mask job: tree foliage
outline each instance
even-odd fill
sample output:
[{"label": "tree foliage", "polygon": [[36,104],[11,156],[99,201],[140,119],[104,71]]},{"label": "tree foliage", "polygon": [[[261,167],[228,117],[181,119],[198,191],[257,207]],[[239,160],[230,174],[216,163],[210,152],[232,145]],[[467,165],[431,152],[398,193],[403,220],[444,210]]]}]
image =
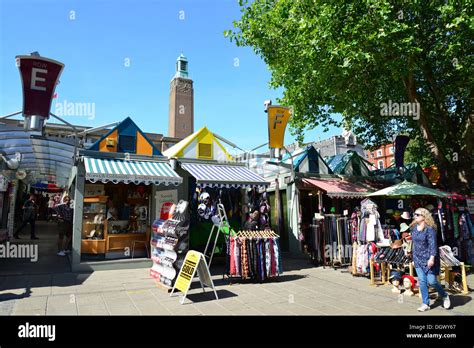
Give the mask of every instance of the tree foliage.
[{"label": "tree foliage", "polygon": [[[327,1],[321,0],[256,0],[251,3],[240,0],[242,18],[233,22],[234,28],[223,33],[239,46],[250,46],[267,64],[272,74],[270,86],[284,88],[283,98],[279,102],[293,107],[294,113],[290,124],[292,133],[302,142],[305,130],[320,126],[339,125],[332,117],[333,112],[342,114],[345,126],[350,127],[363,143],[374,146],[390,142],[395,134],[404,133],[420,140],[437,164],[448,169],[451,184],[466,190],[471,179],[472,158],[474,137],[472,109],[473,87],[473,53],[474,22],[472,1],[370,0]],[[416,103],[420,108],[419,116],[381,116],[381,104],[390,102],[395,103]]]}]

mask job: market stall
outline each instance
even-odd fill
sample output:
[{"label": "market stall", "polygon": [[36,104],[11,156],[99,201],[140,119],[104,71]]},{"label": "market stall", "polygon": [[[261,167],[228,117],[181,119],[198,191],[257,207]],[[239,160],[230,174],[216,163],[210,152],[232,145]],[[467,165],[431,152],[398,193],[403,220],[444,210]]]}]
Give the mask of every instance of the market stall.
[{"label": "market stall", "polygon": [[[208,128],[204,127],[165,151],[164,155],[169,157],[176,171],[183,179],[183,189],[179,193],[179,198],[190,202],[191,227],[190,232],[190,248],[201,251],[205,250],[213,226],[219,223],[217,211],[217,204],[223,204],[229,224],[233,229],[238,230],[242,228],[248,218],[249,209],[248,202],[249,194],[257,189],[266,187],[269,183],[260,176],[249,170],[245,164],[236,162],[216,136]],[[221,254],[225,252],[225,241],[223,235],[217,240],[216,253]]]},{"label": "market stall", "polygon": [[[463,251],[463,247],[466,249],[473,246],[471,240],[474,235],[474,231],[470,217],[467,211],[458,206],[457,214],[451,214],[453,211],[448,202],[449,194],[406,181],[372,193],[367,196],[372,197],[382,197],[391,199],[410,200],[410,206],[413,211],[420,207],[424,207],[419,202],[427,202],[426,199],[436,199],[436,205],[431,204],[425,207],[432,213],[434,220],[438,227],[437,230],[438,244],[442,261],[445,269],[461,266],[464,267],[464,263],[458,261],[465,259],[470,262],[470,257],[467,250]],[[390,247],[380,248],[376,250],[376,254],[373,263],[377,265],[385,264],[387,270],[395,269],[399,272],[406,272],[407,268],[411,268],[409,274],[414,277],[409,251],[410,250],[404,247],[409,245],[410,238],[408,225],[402,222],[402,229],[396,234],[391,235]],[[450,257],[446,250],[450,251],[455,248],[462,252]],[[387,274],[381,275],[383,281],[390,280]],[[372,283],[374,283],[373,274],[372,275]]]},{"label": "market stall", "polygon": [[[163,157],[153,144],[131,119],[127,118],[101,138],[87,150],[81,150],[71,180],[71,192],[74,196],[73,255],[73,269],[105,268],[110,266],[106,260],[133,259],[143,257],[150,258],[149,246],[151,233],[151,226],[156,216],[156,205],[155,194],[159,188],[175,188],[182,183],[182,179],[170,166],[167,158]],[[118,267],[127,267],[123,260]]]}]

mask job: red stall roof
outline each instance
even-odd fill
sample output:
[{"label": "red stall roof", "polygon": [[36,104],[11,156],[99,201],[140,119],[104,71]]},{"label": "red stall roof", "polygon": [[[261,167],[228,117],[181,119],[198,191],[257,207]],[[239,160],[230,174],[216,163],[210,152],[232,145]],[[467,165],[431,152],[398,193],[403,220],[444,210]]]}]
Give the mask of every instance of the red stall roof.
[{"label": "red stall roof", "polygon": [[329,197],[336,198],[364,198],[367,194],[373,192],[368,189],[359,185],[343,180],[327,180],[312,178],[303,178],[302,180],[304,187],[315,187],[321,190],[326,192]]}]

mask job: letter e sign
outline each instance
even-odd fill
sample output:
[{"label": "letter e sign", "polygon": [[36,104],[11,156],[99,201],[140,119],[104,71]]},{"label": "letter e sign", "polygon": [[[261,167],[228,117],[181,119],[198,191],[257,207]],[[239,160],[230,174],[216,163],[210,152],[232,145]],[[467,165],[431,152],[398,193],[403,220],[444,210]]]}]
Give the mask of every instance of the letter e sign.
[{"label": "letter e sign", "polygon": [[43,77],[38,76],[38,73],[45,74],[49,73],[48,72],[46,69],[34,68],[32,68],[31,74],[31,81],[30,88],[34,90],[45,91],[46,91],[46,87],[42,86],[38,86],[36,83],[40,81],[40,82],[44,82],[47,80]]}]

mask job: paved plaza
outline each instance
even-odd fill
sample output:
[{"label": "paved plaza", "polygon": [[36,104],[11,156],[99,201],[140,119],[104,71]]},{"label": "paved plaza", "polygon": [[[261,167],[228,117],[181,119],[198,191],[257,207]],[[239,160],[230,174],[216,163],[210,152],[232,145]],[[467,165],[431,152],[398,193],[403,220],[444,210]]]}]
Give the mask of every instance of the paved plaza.
[{"label": "paved plaza", "polygon": [[[222,278],[222,266],[215,264],[211,269],[219,300],[215,300],[210,288],[204,294],[196,278],[188,297],[182,306],[179,302],[179,297],[170,297],[149,274],[149,269],[133,269],[101,271],[90,273],[73,273],[68,270],[67,259],[55,256],[52,244],[46,241],[55,236],[44,234],[40,243],[40,256],[48,252],[48,256],[40,257],[36,266],[26,263],[22,267],[25,272],[14,272],[11,266],[2,268],[0,283],[0,315],[286,315],[451,315],[473,315],[474,305],[471,292],[467,295],[455,294],[452,298],[453,309],[447,311],[438,304],[434,305],[431,311],[419,314],[416,310],[421,300],[417,297],[399,297],[391,292],[391,285],[371,286],[368,277],[354,277],[343,269],[315,267],[306,259],[284,259],[284,275],[265,283],[235,282]],[[469,288],[474,288],[474,275],[468,275]],[[51,269],[50,273],[42,273],[39,269]]]}]

